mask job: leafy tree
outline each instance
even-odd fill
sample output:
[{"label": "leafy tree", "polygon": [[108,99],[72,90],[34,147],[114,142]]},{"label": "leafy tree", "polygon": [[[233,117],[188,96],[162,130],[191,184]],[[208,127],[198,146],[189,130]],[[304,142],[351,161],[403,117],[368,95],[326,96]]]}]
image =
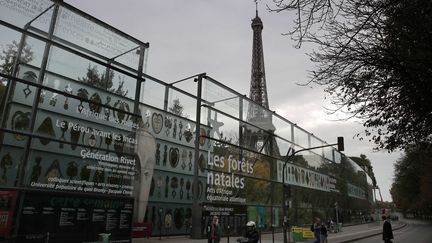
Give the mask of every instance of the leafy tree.
[{"label": "leafy tree", "polygon": [[113,86],[113,82],[112,81],[114,77],[114,73],[111,69],[108,73],[108,78],[106,73],[99,74],[99,72],[97,68],[97,66],[91,66],[90,63],[87,69],[86,76],[78,79],[80,81],[87,83],[92,86],[104,89],[108,89],[108,90]]},{"label": "leafy tree", "polygon": [[[13,69],[17,56],[19,46],[19,42],[13,41],[12,44],[6,45],[6,48],[1,51],[0,56],[0,73],[12,76]],[[24,47],[18,63],[27,63],[33,61],[33,52],[30,46],[24,43]],[[5,97],[6,87],[4,81],[7,80],[0,76],[0,118],[3,113],[2,109],[5,101]]]},{"label": "leafy tree", "polygon": [[392,198],[398,208],[404,212],[411,211],[417,212],[425,210],[432,214],[432,182],[429,174],[432,168],[432,148],[431,144],[423,144],[406,149],[405,154],[402,158],[397,161],[394,167],[395,176],[391,191]]},{"label": "leafy tree", "polygon": [[273,12],[290,11],[296,14],[295,27],[289,34],[297,41],[298,48],[302,43],[311,42],[318,45],[318,49],[310,54],[312,61],[317,64],[309,83],[324,85],[334,107],[330,112],[344,112],[348,118],[355,117],[362,119],[366,132],[357,135],[361,139],[366,136],[380,149],[394,150],[409,145],[432,140],[432,64],[430,43],[432,43],[432,2],[428,0],[350,0],[346,1],[326,0],[273,0],[275,6],[269,8]]},{"label": "leafy tree", "polygon": [[[1,53],[0,54],[0,73],[8,75],[12,75],[13,70],[13,66],[16,60],[19,46],[19,42],[14,41],[10,44],[6,45],[6,49],[3,49]],[[28,63],[32,61],[33,59],[33,51],[32,51],[30,46],[25,43],[19,61],[21,63]]]},{"label": "leafy tree", "polygon": [[364,170],[367,174],[372,180],[372,183],[375,188],[377,184],[375,176],[373,170],[373,166],[372,168],[371,162],[367,157],[366,155],[362,154],[360,154],[360,157],[349,157],[362,168],[364,169]]},{"label": "leafy tree", "polygon": [[174,99],[171,107],[169,107],[169,110],[170,112],[179,116],[186,117],[186,118],[190,116],[188,115],[183,113],[184,107],[180,102],[179,98],[175,98],[177,99]]}]

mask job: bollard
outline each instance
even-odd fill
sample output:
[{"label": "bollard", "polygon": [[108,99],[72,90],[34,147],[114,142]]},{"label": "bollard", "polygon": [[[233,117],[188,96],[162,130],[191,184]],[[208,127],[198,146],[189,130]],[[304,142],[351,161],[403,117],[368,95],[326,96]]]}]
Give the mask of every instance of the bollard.
[{"label": "bollard", "polygon": [[228,230],[227,243],[231,242],[230,241],[230,226],[228,224],[227,228]]},{"label": "bollard", "polygon": [[272,243],[274,243],[274,225],[272,225]]},{"label": "bollard", "polygon": [[262,243],[261,240],[261,227],[259,227],[259,239],[260,243]]},{"label": "bollard", "polygon": [[48,232],[47,231],[45,243],[49,243],[49,241],[50,233]]}]

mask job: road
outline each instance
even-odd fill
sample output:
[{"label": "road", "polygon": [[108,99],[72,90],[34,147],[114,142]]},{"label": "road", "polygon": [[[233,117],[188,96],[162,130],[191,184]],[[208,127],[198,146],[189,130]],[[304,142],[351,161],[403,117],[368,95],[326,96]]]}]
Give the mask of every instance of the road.
[{"label": "road", "polygon": [[[393,232],[394,236],[393,243],[404,243],[408,242],[415,243],[432,243],[432,222],[413,220],[404,219],[403,221],[407,223],[407,226]],[[357,241],[355,243],[373,243],[382,242],[382,236],[376,236]]]}]

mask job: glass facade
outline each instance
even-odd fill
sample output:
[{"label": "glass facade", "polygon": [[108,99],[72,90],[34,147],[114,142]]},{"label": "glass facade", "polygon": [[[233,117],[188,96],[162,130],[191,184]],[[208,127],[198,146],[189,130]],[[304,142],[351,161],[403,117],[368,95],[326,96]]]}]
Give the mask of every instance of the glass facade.
[{"label": "glass facade", "polygon": [[[20,242],[90,242],[97,241],[101,233],[110,233],[110,239],[119,242],[130,242],[131,237],[190,234],[194,237],[205,237],[205,227],[213,215],[220,215],[224,234],[241,234],[247,220],[255,220],[262,231],[281,230],[284,212],[289,224],[298,226],[310,223],[314,217],[334,220],[336,203],[340,222],[349,223],[358,221],[369,212],[372,196],[371,180],[357,164],[330,146],[317,149],[307,149],[328,144],[275,113],[262,107],[210,77],[201,74],[170,84],[145,74],[143,68],[148,45],[62,2],[33,0],[14,1],[0,0],[0,46],[2,50],[0,62],[0,169],[1,223],[0,238]],[[265,120],[254,119],[251,110],[264,116]]]}]

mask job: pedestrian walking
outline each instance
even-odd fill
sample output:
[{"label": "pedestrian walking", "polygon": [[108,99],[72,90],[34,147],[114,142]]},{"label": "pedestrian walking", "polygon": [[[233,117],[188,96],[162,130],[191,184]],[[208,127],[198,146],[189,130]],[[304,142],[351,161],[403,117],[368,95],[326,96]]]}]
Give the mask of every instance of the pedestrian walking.
[{"label": "pedestrian walking", "polygon": [[311,227],[312,232],[313,231],[315,238],[315,239],[314,243],[320,243],[321,226],[321,222],[319,218],[317,218],[316,217],[315,222]]},{"label": "pedestrian walking", "polygon": [[328,233],[326,225],[323,223],[322,222],[320,229],[320,242],[323,243],[328,243],[328,240],[327,239]]},{"label": "pedestrian walking", "polygon": [[219,243],[221,238],[221,228],[219,222],[219,220],[217,216],[214,216],[211,225],[211,229],[209,242],[214,243]]},{"label": "pedestrian walking", "polygon": [[392,243],[391,239],[395,238],[393,236],[392,227],[389,219],[384,215],[383,214],[382,218],[384,222],[383,225],[383,241],[386,243]]}]

